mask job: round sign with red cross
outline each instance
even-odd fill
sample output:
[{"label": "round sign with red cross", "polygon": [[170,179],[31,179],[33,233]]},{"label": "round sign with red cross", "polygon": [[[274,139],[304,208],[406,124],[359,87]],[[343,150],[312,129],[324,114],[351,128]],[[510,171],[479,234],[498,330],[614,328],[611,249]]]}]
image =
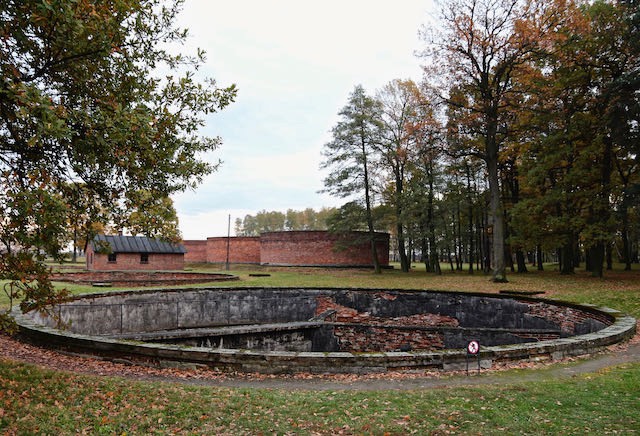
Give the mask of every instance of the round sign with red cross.
[{"label": "round sign with red cross", "polygon": [[474,340],[473,340],[469,342],[467,346],[467,352],[474,355],[478,353],[480,347],[478,341]]}]

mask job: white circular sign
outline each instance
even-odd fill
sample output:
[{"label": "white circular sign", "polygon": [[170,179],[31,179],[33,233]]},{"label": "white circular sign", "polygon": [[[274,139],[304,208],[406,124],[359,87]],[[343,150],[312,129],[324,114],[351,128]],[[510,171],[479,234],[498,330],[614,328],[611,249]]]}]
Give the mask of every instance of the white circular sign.
[{"label": "white circular sign", "polygon": [[467,352],[470,354],[477,354],[479,351],[479,345],[478,341],[472,340],[474,341],[470,341],[467,346]]}]

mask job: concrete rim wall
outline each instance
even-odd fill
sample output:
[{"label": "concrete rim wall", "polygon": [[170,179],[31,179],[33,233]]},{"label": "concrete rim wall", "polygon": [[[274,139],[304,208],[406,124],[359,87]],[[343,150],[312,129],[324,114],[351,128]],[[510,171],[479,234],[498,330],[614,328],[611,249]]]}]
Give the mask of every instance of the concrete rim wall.
[{"label": "concrete rim wall", "polygon": [[[29,316],[21,313],[17,308],[13,313],[20,327],[22,337],[33,342],[51,347],[87,352],[112,358],[124,356],[132,361],[161,366],[170,365],[203,365],[213,368],[244,372],[285,373],[302,372],[325,373],[329,372],[350,373],[380,372],[404,369],[422,369],[463,370],[468,360],[467,350],[447,350],[435,352],[388,352],[366,353],[332,352],[264,352],[235,349],[210,349],[151,343],[145,343],[72,333],[40,325]],[[613,309],[584,305],[578,305],[534,298],[518,298],[533,301],[538,301],[556,305],[573,307],[612,318],[614,323],[597,332],[565,338],[530,343],[482,347],[478,356],[483,369],[491,367],[494,362],[524,360],[556,360],[564,357],[592,354],[610,345],[632,338],[636,330],[636,319]],[[469,293],[454,293],[458,295],[478,295],[489,298],[509,298],[495,294]],[[80,295],[96,299],[113,293]],[[179,292],[182,290],[165,290],[169,292]],[[241,288],[227,288],[232,290]]]}]

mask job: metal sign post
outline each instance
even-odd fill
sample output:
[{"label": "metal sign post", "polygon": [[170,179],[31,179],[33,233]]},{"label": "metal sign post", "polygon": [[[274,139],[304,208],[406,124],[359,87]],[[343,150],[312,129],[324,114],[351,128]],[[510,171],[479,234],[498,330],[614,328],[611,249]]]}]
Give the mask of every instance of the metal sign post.
[{"label": "metal sign post", "polygon": [[468,343],[467,347],[466,362],[466,369],[467,377],[469,374],[469,359],[475,356],[477,360],[477,369],[479,375],[481,367],[480,361],[480,357],[479,353],[480,349],[479,341],[473,340]]}]

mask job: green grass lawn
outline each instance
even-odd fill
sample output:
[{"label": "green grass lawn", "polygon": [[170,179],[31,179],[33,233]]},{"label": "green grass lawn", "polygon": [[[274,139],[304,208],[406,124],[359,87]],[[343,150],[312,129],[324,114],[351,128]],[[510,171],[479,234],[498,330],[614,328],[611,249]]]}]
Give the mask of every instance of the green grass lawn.
[{"label": "green grass lawn", "polygon": [[[79,376],[41,369],[34,366],[0,360],[0,434],[376,434],[635,434],[640,432],[640,364],[630,364],[556,381],[544,368],[537,382],[518,382],[516,370],[497,375],[505,382],[490,385],[402,391],[355,392],[346,390],[322,391],[196,387],[170,383],[135,382],[116,378]],[[418,268],[407,274],[391,270],[377,276],[370,271],[269,268],[233,266],[230,272],[242,278],[239,282],[217,283],[213,286],[301,286],[427,289],[497,292],[504,289],[546,291],[545,297],[610,306],[640,318],[640,271],[612,271],[603,279],[594,279],[584,272],[564,277],[550,270],[522,275],[510,274],[508,284],[493,284],[484,275],[446,272],[441,276],[433,276]],[[73,286],[72,293],[97,291],[92,287]],[[255,272],[268,273],[269,277],[251,277]],[[193,270],[212,268],[194,264]]]}]

